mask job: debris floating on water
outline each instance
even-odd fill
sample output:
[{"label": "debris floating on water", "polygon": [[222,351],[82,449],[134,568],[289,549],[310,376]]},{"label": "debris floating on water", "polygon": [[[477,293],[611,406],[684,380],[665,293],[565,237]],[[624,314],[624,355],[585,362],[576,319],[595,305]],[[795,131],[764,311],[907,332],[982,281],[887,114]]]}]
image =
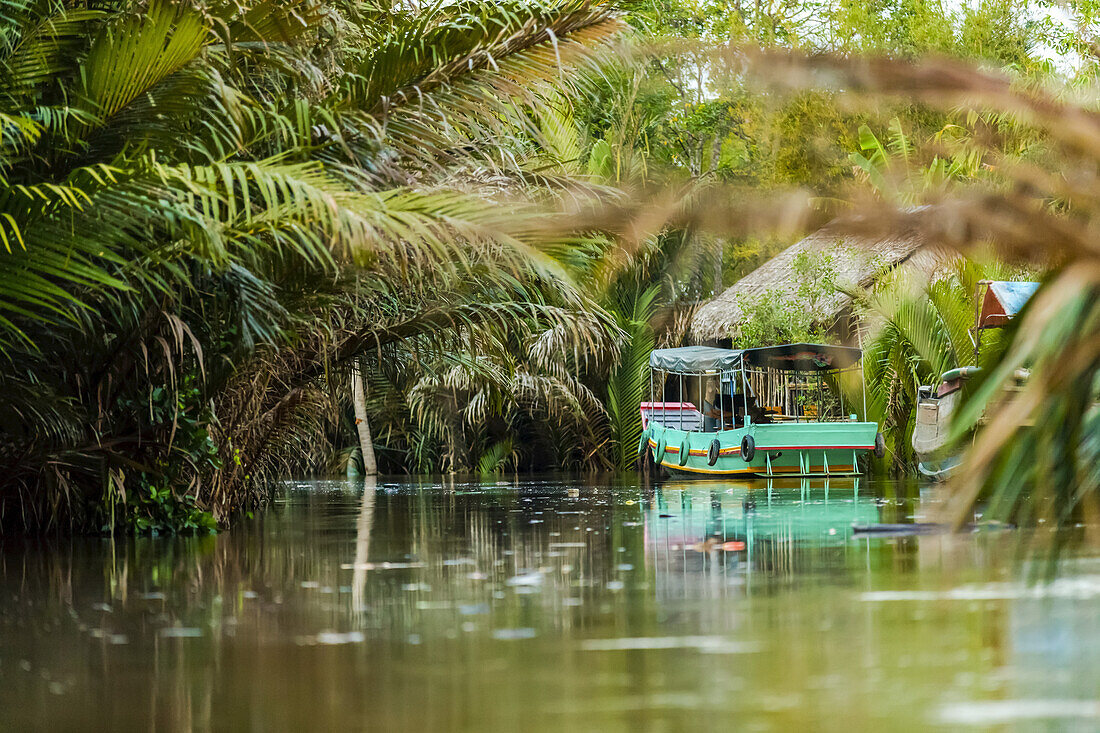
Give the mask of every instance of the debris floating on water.
[{"label": "debris floating on water", "polygon": [[689,545],[680,545],[676,544],[670,545],[670,549],[674,551],[685,550],[690,550],[698,552],[723,551],[729,551],[734,552],[746,550],[746,543],[743,541],[736,541],[720,542],[712,538],[702,542]]},{"label": "debris floating on water", "polygon": [[[943,534],[951,531],[950,525],[939,523],[919,522],[915,523],[886,523],[862,525],[852,524],[853,535],[867,535],[883,537]],[[1002,523],[970,523],[963,526],[966,531],[973,532],[981,531],[1013,529],[1014,525]]]}]

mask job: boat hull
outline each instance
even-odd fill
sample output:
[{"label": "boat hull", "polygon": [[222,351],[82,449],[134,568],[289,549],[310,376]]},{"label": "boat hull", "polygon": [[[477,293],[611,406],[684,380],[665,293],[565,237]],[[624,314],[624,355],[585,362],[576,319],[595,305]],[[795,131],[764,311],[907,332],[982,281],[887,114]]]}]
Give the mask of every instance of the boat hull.
[{"label": "boat hull", "polygon": [[[859,457],[874,450],[878,424],[871,422],[803,422],[753,425],[743,428],[713,432],[687,432],[651,424],[646,443],[655,463],[677,474],[699,476],[801,476],[860,475]],[[741,445],[745,435],[751,435],[756,448],[752,459],[746,462],[741,454]],[[713,440],[719,443],[718,459],[712,464],[708,459]],[[688,456],[681,460],[681,448],[686,443]]]}]

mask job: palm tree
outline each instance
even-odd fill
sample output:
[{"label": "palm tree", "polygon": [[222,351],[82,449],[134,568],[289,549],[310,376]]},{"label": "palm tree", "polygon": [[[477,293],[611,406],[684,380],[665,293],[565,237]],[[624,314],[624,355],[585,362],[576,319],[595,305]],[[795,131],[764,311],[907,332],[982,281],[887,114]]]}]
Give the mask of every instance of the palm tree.
[{"label": "palm tree", "polygon": [[[512,160],[539,139],[528,110],[541,95],[561,92],[565,69],[619,31],[607,5],[589,2],[437,5],[424,10],[300,0],[224,4],[3,1],[0,6],[0,264],[0,352],[10,365],[0,375],[0,460],[8,471],[0,499],[2,520],[29,527],[191,526],[208,523],[207,509],[221,519],[263,492],[246,493],[282,470],[313,462],[342,397],[333,391],[356,358],[388,338],[461,330],[464,323],[497,320],[505,331],[521,319],[499,302],[466,301],[461,318],[447,319],[472,271],[507,287],[534,277],[570,293],[523,200],[504,209],[487,196],[482,178],[505,175],[523,180]],[[411,306],[397,322],[375,322],[369,300],[382,292]],[[584,303],[572,297],[573,307],[554,312],[564,324],[585,314]]]},{"label": "palm tree", "polygon": [[[859,303],[876,330],[865,348],[864,367],[870,417],[882,426],[893,470],[900,472],[910,472],[915,465],[911,442],[915,424],[919,385],[935,385],[945,372],[959,366],[974,365],[974,345],[969,330],[973,325],[978,282],[984,279],[1006,279],[1013,274],[1010,268],[1000,263],[982,264],[959,258],[948,273],[922,286],[903,272],[896,272],[878,281],[875,292],[860,296]],[[986,364],[992,350],[985,348],[980,361]]]}]

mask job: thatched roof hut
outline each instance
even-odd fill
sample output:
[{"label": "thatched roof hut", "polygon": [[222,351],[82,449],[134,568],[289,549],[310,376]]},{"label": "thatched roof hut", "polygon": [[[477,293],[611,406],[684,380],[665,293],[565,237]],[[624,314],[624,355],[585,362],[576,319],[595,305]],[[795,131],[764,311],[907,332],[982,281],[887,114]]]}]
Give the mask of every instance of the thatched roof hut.
[{"label": "thatched roof hut", "polygon": [[[870,237],[846,232],[833,222],[794,244],[697,309],[691,322],[691,334],[696,343],[721,342],[737,337],[743,316],[740,303],[771,293],[811,306],[798,292],[800,280],[795,268],[796,259],[802,253],[818,253],[831,258],[837,285],[844,290],[852,291],[869,287],[885,273],[901,267],[912,270],[926,280],[935,277],[955,255],[939,247],[926,247],[923,237],[916,231],[897,232],[887,237]],[[844,316],[851,311],[852,297],[843,291],[818,299],[814,321],[820,325],[837,326],[837,336],[843,340],[852,334]]]}]

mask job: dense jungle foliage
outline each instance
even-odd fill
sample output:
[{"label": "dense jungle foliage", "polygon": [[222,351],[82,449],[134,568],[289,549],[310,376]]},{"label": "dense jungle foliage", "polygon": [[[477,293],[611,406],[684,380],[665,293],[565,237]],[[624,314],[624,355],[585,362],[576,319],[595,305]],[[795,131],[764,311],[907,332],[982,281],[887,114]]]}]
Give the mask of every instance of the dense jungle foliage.
[{"label": "dense jungle foliage", "polygon": [[435,468],[465,467],[457,442],[464,420],[486,427],[540,410],[556,415],[562,430],[591,431],[580,415],[596,401],[574,377],[576,365],[614,354],[615,327],[563,273],[566,239],[540,233],[533,201],[563,188],[547,165],[537,112],[551,125],[568,69],[583,64],[623,26],[604,4],[464,3],[423,9],[304,1],[241,3],[69,3],[12,0],[0,10],[0,95],[3,99],[0,308],[2,458],[6,472],[0,508],[5,526],[139,529],[208,527],[262,498],[267,481],[291,471],[320,471],[339,440],[349,361],[361,355],[372,358],[378,410],[392,407],[408,429],[380,431],[380,440],[413,469],[424,451],[444,458]]},{"label": "dense jungle foliage", "polygon": [[[274,479],[296,473],[343,471],[365,459],[355,440],[365,426],[381,472],[625,469],[633,463],[648,350],[683,340],[692,306],[758,265],[810,224],[863,205],[911,217],[913,205],[965,190],[999,197],[1021,181],[1005,175],[1008,162],[1050,172],[1080,151],[1022,110],[1050,86],[1057,102],[1088,116],[1068,99],[1094,79],[1091,3],[1059,16],[1038,2],[990,0],[950,7],[934,2],[629,3],[576,0],[418,4],[316,0],[140,1],[0,0],[0,351],[6,363],[0,374],[0,523],[4,528],[60,531],[209,529],[264,501]],[[1082,216],[1075,193],[1034,175],[1028,200]],[[881,360],[932,370],[917,352],[901,354],[882,341]],[[962,249],[994,232],[988,223],[948,238]],[[927,54],[958,64],[919,81]],[[962,78],[973,80],[984,107],[965,104]],[[994,89],[989,77],[966,63],[999,70],[1009,81]],[[884,368],[877,388],[886,395],[899,372]],[[351,394],[362,394],[361,419],[352,411]],[[1020,246],[1003,254],[1035,259]]]}]

